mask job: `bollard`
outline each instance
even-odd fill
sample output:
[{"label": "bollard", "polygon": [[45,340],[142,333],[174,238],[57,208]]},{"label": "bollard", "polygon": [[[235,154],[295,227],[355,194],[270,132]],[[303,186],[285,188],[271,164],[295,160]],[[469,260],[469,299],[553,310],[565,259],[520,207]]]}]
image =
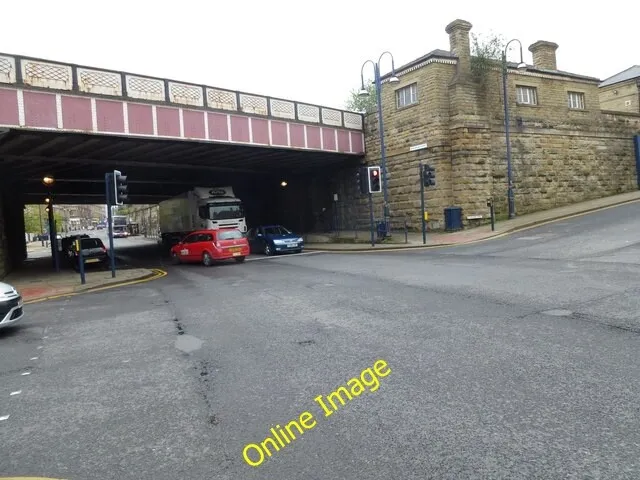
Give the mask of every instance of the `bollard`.
[{"label": "bollard", "polygon": [[495,231],[495,222],[494,207],[493,200],[494,199],[491,198],[487,199],[487,205],[490,209],[491,229],[493,231]]},{"label": "bollard", "polygon": [[405,243],[406,244],[408,244],[408,225],[406,217],[405,216],[404,225]]}]

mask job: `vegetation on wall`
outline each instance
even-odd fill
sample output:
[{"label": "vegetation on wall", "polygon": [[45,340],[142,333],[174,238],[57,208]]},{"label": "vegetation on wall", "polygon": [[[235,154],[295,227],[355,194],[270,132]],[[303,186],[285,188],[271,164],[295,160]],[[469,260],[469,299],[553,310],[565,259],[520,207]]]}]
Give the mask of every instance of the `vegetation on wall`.
[{"label": "vegetation on wall", "polygon": [[375,84],[371,82],[365,82],[365,89],[370,93],[366,96],[360,96],[359,93],[362,88],[352,89],[345,103],[345,108],[351,111],[368,114],[376,111],[376,105],[377,105]]},{"label": "vegetation on wall", "polygon": [[492,68],[501,68],[502,56],[506,43],[501,35],[491,33],[487,35],[481,35],[471,34],[471,69],[474,77],[481,85],[485,86],[489,77],[488,73]]}]

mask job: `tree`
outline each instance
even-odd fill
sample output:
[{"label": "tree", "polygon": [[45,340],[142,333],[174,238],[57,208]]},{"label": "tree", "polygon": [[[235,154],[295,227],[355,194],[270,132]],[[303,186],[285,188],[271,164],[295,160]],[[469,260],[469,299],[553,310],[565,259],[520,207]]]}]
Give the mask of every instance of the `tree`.
[{"label": "tree", "polygon": [[[47,232],[49,228],[48,219],[48,214],[45,209],[46,209],[46,205],[27,205],[24,211],[25,233],[36,233]],[[58,230],[64,225],[64,221],[62,213],[54,210],[54,217]]]},{"label": "tree", "polygon": [[359,96],[360,88],[351,90],[348,98],[345,103],[345,107],[349,110],[361,113],[371,113],[376,111],[376,105],[377,105],[375,84],[371,82],[365,82],[365,90],[367,90],[368,94],[367,96]]},{"label": "tree", "polygon": [[487,72],[492,69],[500,67],[505,44],[504,38],[500,35],[491,33],[487,35],[480,35],[472,34],[471,55],[471,65],[472,73],[477,81],[484,85],[487,79]]}]

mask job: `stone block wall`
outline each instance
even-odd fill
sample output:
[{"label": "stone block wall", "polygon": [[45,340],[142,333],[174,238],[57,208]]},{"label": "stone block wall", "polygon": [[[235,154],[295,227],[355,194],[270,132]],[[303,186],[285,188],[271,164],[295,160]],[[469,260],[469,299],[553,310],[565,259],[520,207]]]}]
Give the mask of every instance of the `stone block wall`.
[{"label": "stone block wall", "polygon": [[601,107],[604,110],[633,113],[640,113],[640,79],[634,79],[625,82],[600,88],[599,94]]}]

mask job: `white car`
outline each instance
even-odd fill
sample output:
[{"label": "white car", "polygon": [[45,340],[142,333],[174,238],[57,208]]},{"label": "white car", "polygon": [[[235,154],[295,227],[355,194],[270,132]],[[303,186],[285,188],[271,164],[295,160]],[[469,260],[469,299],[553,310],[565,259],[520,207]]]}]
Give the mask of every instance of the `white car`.
[{"label": "white car", "polygon": [[8,284],[0,282],[0,328],[1,328],[13,325],[20,321],[24,317],[23,306],[23,301],[21,295],[15,288]]}]

